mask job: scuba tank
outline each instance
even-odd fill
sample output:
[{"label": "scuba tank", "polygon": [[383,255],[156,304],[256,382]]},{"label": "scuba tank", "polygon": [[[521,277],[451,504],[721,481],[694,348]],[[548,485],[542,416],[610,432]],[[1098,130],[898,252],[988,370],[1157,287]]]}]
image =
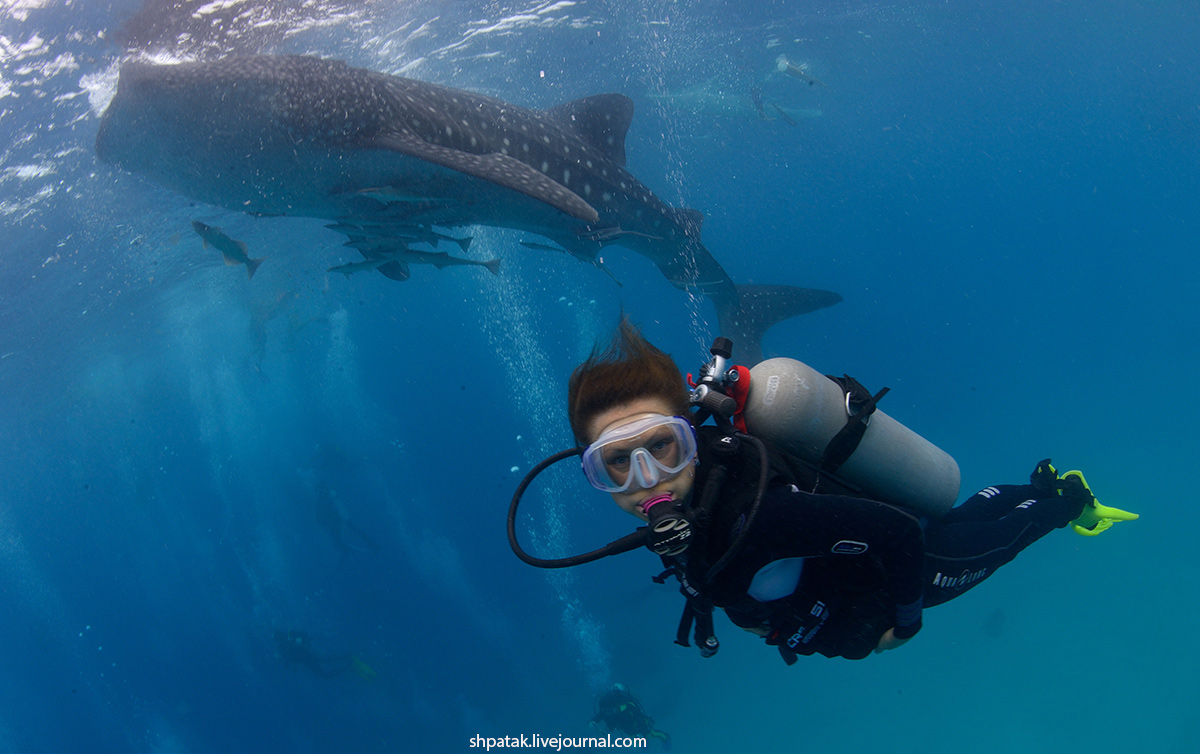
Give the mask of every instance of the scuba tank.
[{"label": "scuba tank", "polygon": [[[894,504],[933,518],[941,517],[955,505],[960,485],[960,467],[950,455],[873,406],[881,394],[858,401],[836,381],[791,358],[774,358],[762,362],[750,369],[750,387],[742,414],[749,433],[775,442],[794,455],[861,488],[865,496],[883,502]],[[848,426],[848,422],[864,424],[860,438],[831,469],[829,462],[830,443]],[[857,402],[868,404],[867,414],[855,422]]]}]

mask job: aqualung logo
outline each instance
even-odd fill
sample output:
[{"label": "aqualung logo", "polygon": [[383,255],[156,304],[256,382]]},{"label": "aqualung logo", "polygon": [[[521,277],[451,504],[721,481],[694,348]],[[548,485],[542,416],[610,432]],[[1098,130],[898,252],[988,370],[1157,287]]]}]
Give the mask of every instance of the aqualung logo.
[{"label": "aqualung logo", "polygon": [[810,643],[815,637],[829,617],[829,611],[823,602],[817,601],[809,611],[809,617],[804,620],[804,624],[785,641],[790,648],[795,649],[801,645]]},{"label": "aqualung logo", "polygon": [[985,568],[975,571],[965,571],[957,577],[952,577],[946,576],[938,572],[933,579],[933,585],[942,588],[952,589],[961,588],[976,583],[984,578],[988,575],[989,569]]},{"label": "aqualung logo", "polygon": [[868,545],[862,542],[847,540],[842,540],[837,543],[831,548],[831,552],[835,554],[844,554],[855,555],[865,553],[868,549]]}]

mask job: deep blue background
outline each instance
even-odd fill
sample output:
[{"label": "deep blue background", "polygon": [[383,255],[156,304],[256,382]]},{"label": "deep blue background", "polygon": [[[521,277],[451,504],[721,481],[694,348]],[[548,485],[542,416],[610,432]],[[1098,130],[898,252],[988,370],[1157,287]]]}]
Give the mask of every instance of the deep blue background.
[{"label": "deep blue background", "polygon": [[[585,734],[595,692],[613,680],[629,683],[681,751],[1196,752],[1200,743],[1192,702],[1200,693],[1192,639],[1200,629],[1193,529],[1200,203],[1200,13],[1194,2],[988,3],[411,3],[241,4],[216,27],[201,3],[67,2],[0,3],[0,606],[0,752],[354,752],[467,750],[470,735]],[[351,257],[318,221],[254,218],[196,204],[96,161],[91,146],[121,58],[131,53],[178,57],[227,51],[308,52],[545,107],[599,91],[626,92],[638,105],[628,144],[630,170],[668,202],[705,211],[705,243],[737,281],[797,284],[840,291],[844,304],[775,327],[765,349],[892,389],[883,408],[956,456],[966,494],[987,483],[1020,481],[1041,456],[1084,470],[1101,499],[1144,515],[1095,540],[1055,532],[970,596],[927,614],[925,631],[903,650],[856,663],[815,658],[786,669],[774,653],[721,620],[722,653],[708,661],[670,643],[680,601],[674,590],[649,583],[657,561],[644,552],[549,576],[516,561],[502,535],[508,496],[526,468],[569,442],[562,405],[567,374],[624,311],[692,371],[715,333],[711,306],[674,290],[645,259],[613,250],[605,259],[625,287],[574,260],[517,246],[518,236],[477,228],[472,256],[504,259],[498,279],[476,269],[418,269],[408,283],[324,272]],[[633,523],[565,473],[529,502],[528,541],[545,552],[583,550],[622,534]],[[379,674],[323,679],[276,656],[273,630],[306,629],[320,651],[358,655]],[[316,517],[317,483],[336,489],[352,522],[371,531],[380,548],[342,556]],[[191,234],[190,219],[217,224],[268,259],[251,283]],[[748,107],[751,88],[806,117],[766,123]],[[781,53],[827,85],[809,87],[775,71]]]}]

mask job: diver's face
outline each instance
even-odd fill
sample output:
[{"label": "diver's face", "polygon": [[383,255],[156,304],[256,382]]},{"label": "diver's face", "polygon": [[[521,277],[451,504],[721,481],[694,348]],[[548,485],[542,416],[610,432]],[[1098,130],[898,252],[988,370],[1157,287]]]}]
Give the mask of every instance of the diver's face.
[{"label": "diver's face", "polygon": [[[670,494],[674,500],[684,500],[690,495],[694,481],[694,464],[690,464],[679,473],[661,478],[652,488],[644,489],[631,487],[623,492],[610,493],[620,509],[646,521],[647,517],[641,510],[640,505],[647,500],[665,493]],[[672,416],[677,412],[662,398],[650,397],[615,406],[597,415],[588,426],[587,440],[591,444],[604,432],[653,414]]]}]

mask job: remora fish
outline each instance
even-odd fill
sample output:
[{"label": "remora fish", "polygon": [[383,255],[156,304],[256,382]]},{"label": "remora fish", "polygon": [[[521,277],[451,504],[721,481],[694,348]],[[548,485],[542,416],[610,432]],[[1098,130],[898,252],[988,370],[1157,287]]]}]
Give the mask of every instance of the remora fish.
[{"label": "remora fish", "polygon": [[408,239],[391,240],[387,239],[361,239],[352,237],[345,245],[359,250],[369,261],[377,255],[404,265],[413,264],[428,264],[440,269],[451,266],[482,266],[494,275],[499,275],[500,258],[484,261],[455,257],[445,252],[427,251],[407,246]]},{"label": "remora fish", "polygon": [[231,266],[242,264],[246,266],[249,278],[252,279],[255,272],[264,260],[263,258],[254,259],[248,258],[247,247],[245,243],[232,238],[216,227],[207,225],[199,221],[192,221],[192,227],[201,238],[206,249],[210,245],[221,252],[226,264]]},{"label": "remora fish", "polygon": [[707,295],[715,304],[722,333],[734,340],[741,358],[751,363],[758,357],[761,335],[776,322],[837,303],[841,297],[832,292],[778,285],[736,285],[700,241],[701,216],[697,211],[668,207],[625,169],[625,137],[634,112],[631,100],[619,94],[594,95],[539,112],[477,94],[347,66],[342,62],[302,56],[246,56],[164,66],[130,62],[122,66],[117,93],[102,118],[95,146],[100,159],[149,178],[196,200],[261,215],[313,216],[353,224],[395,221],[397,228],[489,225],[537,233],[583,259],[595,259],[607,245],[620,245],[648,257],[675,286]]},{"label": "remora fish", "polygon": [[345,245],[359,250],[364,255],[364,261],[345,264],[330,268],[328,272],[341,272],[348,277],[353,273],[380,268],[386,265],[398,265],[392,271],[384,270],[393,278],[397,272],[405,279],[409,276],[409,264],[428,264],[440,269],[450,266],[482,266],[494,275],[499,275],[500,259],[481,261],[455,257],[443,252],[426,251],[405,246],[408,239],[361,239],[353,238]]},{"label": "remora fish", "polygon": [[460,238],[441,233],[429,228],[416,226],[408,227],[399,227],[393,222],[389,222],[381,226],[359,225],[344,223],[336,223],[325,226],[331,229],[338,231],[350,237],[357,235],[368,236],[375,235],[377,230],[382,227],[384,232],[416,242],[426,243],[435,248],[442,242],[452,243],[458,245],[464,253],[469,250],[473,237]]},{"label": "remora fish", "polygon": [[362,261],[343,264],[328,268],[327,272],[339,272],[343,274],[348,278],[352,275],[358,272],[378,269],[379,266],[392,261],[385,257],[377,257],[375,258],[369,258]]}]

